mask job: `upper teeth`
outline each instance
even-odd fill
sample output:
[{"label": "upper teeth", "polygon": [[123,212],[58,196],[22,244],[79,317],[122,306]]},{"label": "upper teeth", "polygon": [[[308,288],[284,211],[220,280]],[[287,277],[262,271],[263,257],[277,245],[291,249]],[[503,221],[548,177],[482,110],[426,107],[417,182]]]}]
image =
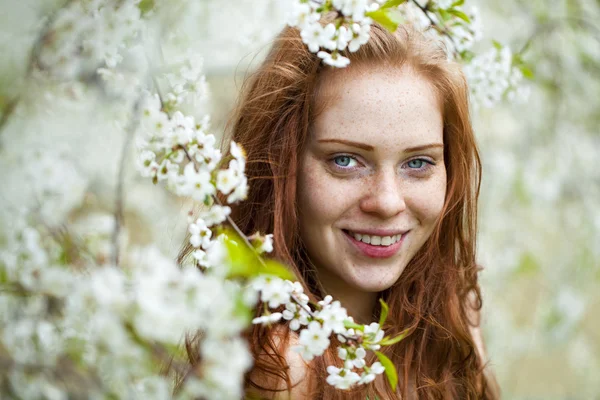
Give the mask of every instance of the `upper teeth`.
[{"label": "upper teeth", "polygon": [[357,233],[352,233],[353,237],[357,240],[369,244],[379,246],[388,246],[395,243],[399,241],[402,236],[403,235],[399,234],[392,236],[381,236],[369,235]]}]

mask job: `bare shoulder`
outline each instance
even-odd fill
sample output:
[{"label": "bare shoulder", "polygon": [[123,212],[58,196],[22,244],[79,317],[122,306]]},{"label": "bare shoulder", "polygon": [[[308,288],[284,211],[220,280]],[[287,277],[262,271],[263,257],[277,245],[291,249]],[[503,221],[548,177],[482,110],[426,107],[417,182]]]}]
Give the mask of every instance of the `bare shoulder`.
[{"label": "bare shoulder", "polygon": [[471,293],[467,299],[467,308],[469,323],[469,329],[475,345],[478,357],[484,367],[484,376],[486,377],[488,394],[492,399],[500,399],[500,389],[486,349],[485,343],[481,327],[482,319],[481,310],[478,306],[478,302],[475,293]]},{"label": "bare shoulder", "polygon": [[[301,356],[298,352],[291,349],[299,343],[299,338],[297,333],[293,331],[288,331],[287,327],[279,326],[271,328],[271,336],[273,343],[279,354],[283,356],[287,365],[287,372],[292,389],[288,391],[288,384],[284,379],[275,377],[260,371],[253,370],[250,374],[251,380],[274,390],[269,392],[261,391],[260,394],[262,398],[277,400],[300,399],[310,399],[309,377],[309,365]],[[257,357],[271,360],[274,354],[269,352],[264,352]]]},{"label": "bare shoulder", "polygon": [[471,292],[466,300],[467,302],[466,308],[470,332],[475,344],[478,356],[484,364],[488,362],[487,353],[485,346],[481,325],[482,319],[481,310],[478,306],[478,303],[475,292]]}]

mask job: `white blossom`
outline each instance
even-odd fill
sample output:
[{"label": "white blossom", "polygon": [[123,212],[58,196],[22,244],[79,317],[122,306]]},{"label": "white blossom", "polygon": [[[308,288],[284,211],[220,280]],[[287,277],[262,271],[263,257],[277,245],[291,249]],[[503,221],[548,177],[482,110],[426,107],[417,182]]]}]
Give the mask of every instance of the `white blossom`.
[{"label": "white blossom", "polygon": [[209,247],[211,241],[212,231],[208,228],[206,224],[202,219],[198,219],[195,223],[190,224],[188,229],[191,235],[190,238],[190,243],[196,248],[201,248],[205,249]]},{"label": "white blossom", "polygon": [[211,177],[209,172],[205,170],[196,171],[195,167],[193,163],[188,163],[184,169],[184,173],[178,184],[177,190],[180,195],[187,195],[198,201],[204,201],[209,196],[215,194],[215,188],[211,182]]},{"label": "white blossom", "polygon": [[322,59],[324,63],[339,68],[343,68],[350,64],[350,60],[346,57],[339,55],[341,54],[330,53],[323,51],[319,51],[317,54],[318,57]]},{"label": "white blossom", "polygon": [[268,315],[264,315],[253,319],[252,323],[255,324],[259,324],[266,325],[278,322],[282,318],[282,314],[277,312]]},{"label": "white blossom", "polygon": [[326,379],[327,383],[339,389],[345,390],[350,388],[361,380],[361,377],[357,373],[345,368],[337,368],[333,366],[327,367],[328,376]]},{"label": "white blossom", "polygon": [[300,331],[298,342],[300,344],[292,347],[292,350],[300,353],[304,360],[308,361],[312,360],[315,356],[319,356],[323,354],[325,350],[329,347],[330,341],[329,339],[330,331],[324,328],[316,321],[311,321],[306,328]]},{"label": "white blossom", "polygon": [[231,208],[228,206],[212,205],[209,209],[203,210],[198,213],[198,219],[203,220],[207,227],[218,225],[225,221],[227,217],[231,212]]},{"label": "white blossom", "polygon": [[259,290],[261,293],[261,301],[268,303],[270,308],[276,308],[283,304],[287,303],[290,299],[290,292],[289,287],[283,279],[267,275],[262,275],[252,280],[252,285],[255,290]]}]

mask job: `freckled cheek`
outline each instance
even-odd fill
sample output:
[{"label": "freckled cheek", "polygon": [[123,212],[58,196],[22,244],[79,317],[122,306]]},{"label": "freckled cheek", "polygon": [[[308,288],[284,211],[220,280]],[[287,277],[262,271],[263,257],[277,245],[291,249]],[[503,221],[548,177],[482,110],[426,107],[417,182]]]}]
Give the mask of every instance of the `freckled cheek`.
[{"label": "freckled cheek", "polygon": [[430,222],[435,221],[440,214],[442,210],[444,203],[446,189],[445,176],[441,179],[431,180],[425,183],[421,183],[410,188],[409,192],[407,193],[406,200],[413,213],[423,222]]},{"label": "freckled cheek", "polygon": [[306,168],[299,180],[298,191],[299,209],[301,213],[300,217],[312,220],[312,222],[318,221],[321,225],[334,223],[343,213],[346,210],[351,207],[353,190],[351,184],[334,178],[324,171],[314,168]]}]

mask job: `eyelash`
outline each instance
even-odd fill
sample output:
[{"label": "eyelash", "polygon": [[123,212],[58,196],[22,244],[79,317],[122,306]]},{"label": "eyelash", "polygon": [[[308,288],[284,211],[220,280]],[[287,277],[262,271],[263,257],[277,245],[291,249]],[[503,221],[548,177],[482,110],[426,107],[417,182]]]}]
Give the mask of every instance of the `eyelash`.
[{"label": "eyelash", "polygon": [[[418,158],[414,158],[406,162],[405,165],[414,161],[421,161],[424,165],[420,168],[414,168],[406,167],[409,169],[417,173],[422,173],[427,171],[435,165],[435,163],[425,158],[420,157]],[[347,172],[352,170],[357,167],[346,167],[340,166],[335,163],[335,160],[344,157],[351,158],[349,159],[353,160],[358,163],[359,162],[355,156],[348,154],[338,154],[331,158],[330,161],[334,169]]]},{"label": "eyelash", "polygon": [[340,171],[347,171],[355,169],[352,167],[346,167],[340,166],[335,163],[335,160],[341,158],[345,157],[355,161],[357,163],[359,162],[358,161],[356,157],[348,154],[338,154],[331,158],[330,162],[332,163],[333,168],[334,168]]},{"label": "eyelash", "polygon": [[427,171],[435,165],[435,163],[427,159],[423,158],[415,158],[406,162],[406,165],[411,162],[416,161],[422,161],[424,165],[422,168],[408,168],[410,169],[417,172],[425,172]]}]

